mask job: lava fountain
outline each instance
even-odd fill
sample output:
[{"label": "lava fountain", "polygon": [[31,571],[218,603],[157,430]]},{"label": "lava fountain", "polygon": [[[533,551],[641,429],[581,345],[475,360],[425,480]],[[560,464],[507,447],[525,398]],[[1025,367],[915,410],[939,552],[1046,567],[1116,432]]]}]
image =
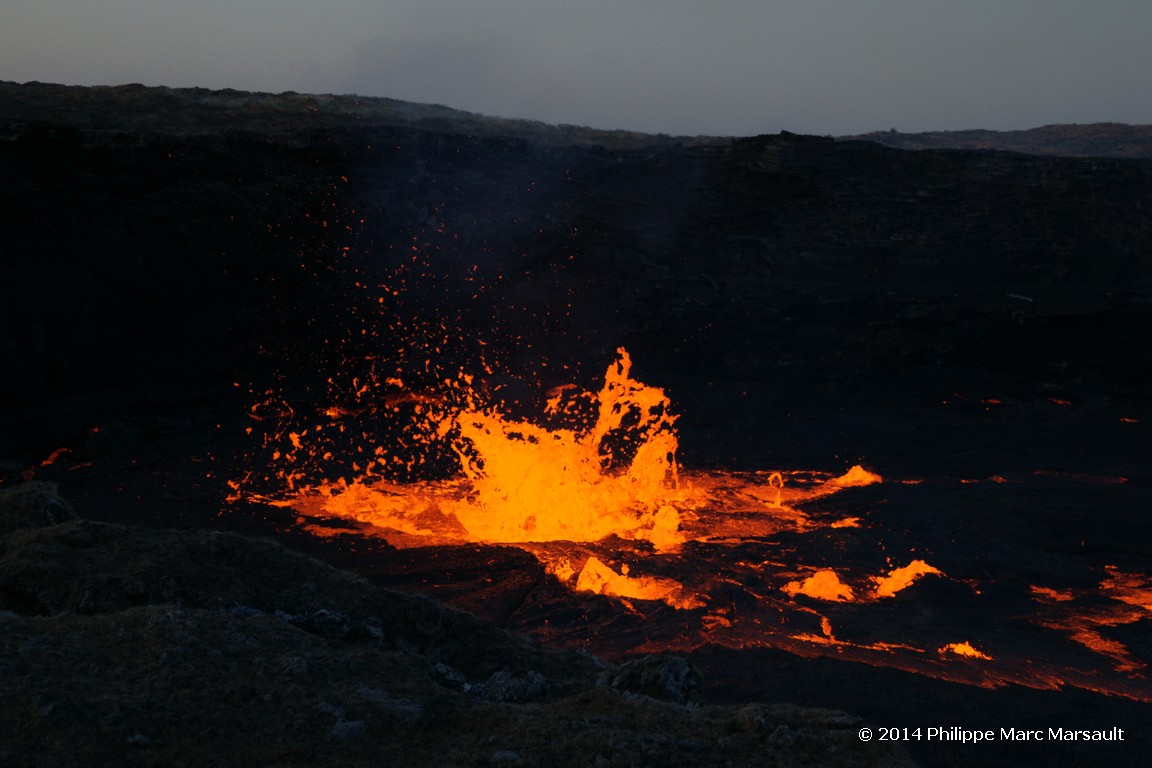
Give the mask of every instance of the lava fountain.
[{"label": "lava fountain", "polygon": [[[510,420],[493,411],[466,409],[445,425],[445,431],[458,433],[453,445],[472,490],[470,497],[449,507],[473,540],[502,543],[599,540],[611,535],[648,540],[659,550],[676,549],[682,542],[678,507],[692,504],[692,490],[679,482],[675,453],[678,445],[669,401],[663,391],[630,378],[631,358],[622,348],[618,359],[608,368],[603,388],[594,396],[596,419],[589,429],[548,429],[529,422]],[[628,435],[637,445],[627,460],[618,455],[621,448],[612,438]],[[546,411],[555,416],[565,409],[562,388],[549,399]]]}]

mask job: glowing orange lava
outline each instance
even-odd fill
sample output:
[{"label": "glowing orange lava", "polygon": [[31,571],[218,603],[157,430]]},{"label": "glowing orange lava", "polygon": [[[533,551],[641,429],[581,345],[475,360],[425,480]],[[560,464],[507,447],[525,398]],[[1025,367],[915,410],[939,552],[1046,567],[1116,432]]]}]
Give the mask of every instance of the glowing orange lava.
[{"label": "glowing orange lava", "polygon": [[[612,534],[651,541],[659,550],[675,550],[682,542],[678,506],[692,503],[694,495],[689,488],[680,486],[675,456],[677,443],[669,401],[663,391],[630,378],[631,359],[622,348],[619,359],[608,368],[603,387],[597,395],[596,422],[587,430],[547,429],[528,422],[509,420],[493,410],[464,410],[443,431],[459,430],[453,445],[473,492],[469,498],[449,508],[474,540],[507,543],[530,541],[596,541]],[[621,462],[610,447],[609,438],[625,430],[640,443],[629,461]],[[549,400],[549,412],[560,410],[559,398]]]},{"label": "glowing orange lava", "polygon": [[[284,470],[286,491],[260,498],[310,514],[358,521],[398,546],[469,541],[510,544],[553,541],[590,542],[613,536],[650,542],[657,552],[675,552],[686,540],[745,536],[807,526],[809,521],[794,505],[800,501],[882,481],[879,476],[856,465],[843,475],[788,488],[780,471],[738,479],[729,474],[681,473],[675,456],[678,444],[670,402],[664,391],[631,378],[631,357],[621,348],[598,393],[581,392],[571,384],[553,389],[544,412],[546,417],[575,413],[581,400],[591,404],[593,416],[574,428],[551,428],[507,417],[494,407],[480,405],[476,394],[468,390],[458,410],[419,409],[416,413],[432,422],[428,431],[447,441],[460,463],[462,476],[443,480],[398,484],[367,473],[356,479],[304,484],[296,470]],[[308,430],[288,432],[288,446],[272,458],[292,462],[305,447]],[[713,509],[725,509],[725,521],[716,521]],[[851,519],[833,523],[841,527],[859,524]],[[378,447],[372,454],[387,454]]]},{"label": "glowing orange lava", "polygon": [[628,577],[629,568],[625,565],[619,574],[595,557],[590,557],[578,575],[575,586],[576,590],[627,598],[654,600],[660,600],[678,608],[699,608],[705,604],[691,596],[683,596],[683,586],[675,580],[654,578],[645,576],[635,577]]},{"label": "glowing orange lava", "polygon": [[983,660],[992,660],[992,657],[980,651],[974,647],[967,641],[962,642],[946,644],[939,649],[939,653],[943,654],[947,653],[951,653],[962,656]]},{"label": "glowing orange lava", "polygon": [[890,597],[909,586],[922,576],[929,574],[942,575],[941,571],[922,560],[916,559],[906,566],[892,570],[887,576],[874,578],[876,585],[873,595],[878,598]]},{"label": "glowing orange lava", "polygon": [[[929,574],[943,575],[941,571],[922,560],[914,560],[909,565],[894,569],[884,576],[874,576],[869,578],[876,587],[861,596],[849,585],[842,582],[839,575],[831,569],[821,569],[802,581],[791,581],[783,586],[782,590],[792,596],[801,594],[818,599],[840,602],[891,597],[912,584],[922,576]],[[831,524],[833,528],[842,527],[838,522]]]},{"label": "glowing orange lava", "polygon": [[[1021,620],[1058,637],[1060,661],[1048,664],[1004,651],[992,629],[984,635],[972,624],[978,610],[954,625],[919,626],[917,602],[896,597],[923,578],[941,579],[978,600],[984,586],[975,579],[952,579],[922,557],[893,559],[894,548],[859,549],[878,542],[868,491],[859,491],[850,515],[823,511],[817,500],[884,482],[879,475],[855,465],[840,475],[807,471],[691,471],[678,466],[676,417],[666,392],[632,378],[632,358],[621,348],[596,392],[568,384],[551,388],[538,420],[513,417],[466,374],[442,379],[441,392],[408,393],[400,376],[380,377],[378,385],[352,378],[353,404],[318,408],[317,423],[301,424],[301,413],[270,392],[251,413],[253,419],[282,425],[264,438],[272,466],[233,482],[233,497],[292,509],[298,526],[320,537],[351,533],[380,538],[398,549],[479,543],[513,545],[534,555],[548,575],[580,600],[609,599],[637,616],[672,608],[685,630],[674,637],[632,643],[634,653],[690,650],[705,642],[736,648],[770,646],[803,656],[827,655],[987,687],[1011,683],[1051,690],[1069,685],[1150,701],[1141,661],[1110,630],[1147,619],[1152,613],[1152,580],[1109,567],[1096,590],[1031,587],[1036,613]],[[365,429],[339,471],[328,472],[338,452],[331,440],[375,408],[417,427],[403,434],[405,453]],[[437,445],[459,470],[446,478],[397,481],[387,470],[416,464]],[[872,624],[869,615],[913,617],[914,624]],[[811,563],[801,545],[808,541],[823,541],[823,553]],[[267,483],[258,493],[250,481],[254,474]],[[955,643],[956,627],[970,639]]]},{"label": "glowing orange lava", "polygon": [[793,581],[786,584],[782,589],[787,593],[794,596],[800,594],[820,599],[834,601],[849,601],[854,599],[855,595],[851,587],[843,583],[835,572],[829,569],[824,569],[817,572],[803,581]]},{"label": "glowing orange lava", "polygon": [[[1148,667],[1147,663],[1136,657],[1124,643],[1106,634],[1109,629],[1152,619],[1152,577],[1126,573],[1112,566],[1106,566],[1107,576],[1100,583],[1098,590],[1069,590],[1061,591],[1035,586],[1031,588],[1039,603],[1045,607],[1035,619],[1040,625],[1063,632],[1073,641],[1111,660],[1116,671],[1127,673],[1137,673]],[[1111,598],[1106,602],[1099,602],[1101,596]]]}]

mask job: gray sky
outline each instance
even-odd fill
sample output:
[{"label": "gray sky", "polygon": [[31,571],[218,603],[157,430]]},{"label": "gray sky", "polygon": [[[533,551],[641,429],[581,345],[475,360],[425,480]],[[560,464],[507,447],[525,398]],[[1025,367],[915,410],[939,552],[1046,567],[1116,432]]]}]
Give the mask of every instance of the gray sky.
[{"label": "gray sky", "polygon": [[476,0],[0,0],[0,79],[89,85],[127,83],[255,90],[364,94],[433,103],[498,116],[677,134],[754,134],[780,131],[838,135],[894,127],[903,131],[979,128],[1018,129],[1053,123],[1122,122],[1152,124],[1152,2],[1141,0]]}]

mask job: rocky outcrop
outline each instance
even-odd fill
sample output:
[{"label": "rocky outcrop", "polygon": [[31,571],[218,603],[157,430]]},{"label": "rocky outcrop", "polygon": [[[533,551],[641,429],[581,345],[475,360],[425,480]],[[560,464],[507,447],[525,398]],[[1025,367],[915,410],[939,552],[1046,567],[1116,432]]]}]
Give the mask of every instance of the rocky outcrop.
[{"label": "rocky outcrop", "polygon": [[[50,526],[36,520],[0,533],[0,716],[5,724],[0,759],[5,766],[154,765],[382,765],[400,759],[404,765],[663,766],[912,765],[899,748],[860,742],[855,733],[863,721],[840,713],[783,706],[688,706],[685,685],[695,674],[683,660],[650,658],[616,670],[585,654],[547,651],[424,598],[393,593],[267,542],[219,532],[148,530],[73,519]],[[7,523],[19,519],[30,498],[55,499],[49,488],[29,485],[0,493],[0,514]]]}]

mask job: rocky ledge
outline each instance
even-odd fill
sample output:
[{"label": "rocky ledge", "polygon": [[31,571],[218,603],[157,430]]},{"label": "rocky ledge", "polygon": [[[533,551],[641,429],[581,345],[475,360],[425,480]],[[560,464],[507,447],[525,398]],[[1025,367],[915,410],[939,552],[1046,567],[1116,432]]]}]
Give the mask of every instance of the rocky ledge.
[{"label": "rocky ledge", "polygon": [[29,483],[0,493],[0,672],[5,692],[0,708],[7,735],[0,747],[3,765],[375,765],[455,766],[906,766],[910,759],[891,746],[858,741],[861,720],[841,712],[762,704],[708,706],[694,699],[699,680],[689,663],[673,657],[648,657],[611,667],[586,654],[545,650],[426,598],[392,592],[268,542],[215,531],[145,529],[80,520],[49,483]]}]

